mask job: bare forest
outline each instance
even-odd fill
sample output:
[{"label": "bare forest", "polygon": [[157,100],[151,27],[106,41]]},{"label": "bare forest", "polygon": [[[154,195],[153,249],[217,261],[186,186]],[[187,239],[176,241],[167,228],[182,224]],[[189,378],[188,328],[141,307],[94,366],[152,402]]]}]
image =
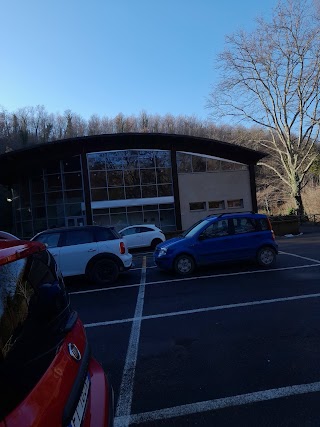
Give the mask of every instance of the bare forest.
[{"label": "bare forest", "polygon": [[[13,112],[9,112],[4,109],[0,110],[0,153],[26,148],[35,144],[49,143],[56,140],[92,135],[129,132],[141,132],[164,133],[196,136],[220,140],[233,144],[237,144],[267,153],[268,165],[277,167],[276,161],[269,156],[268,150],[262,143],[268,137],[267,132],[262,126],[256,125],[250,128],[238,125],[216,125],[210,120],[201,120],[195,117],[185,116],[179,116],[175,117],[169,114],[162,116],[149,114],[143,111],[137,116],[125,116],[120,113],[112,118],[93,115],[87,120],[69,110],[61,114],[48,113],[43,105],[34,107],[25,107]],[[256,170],[257,178],[257,192],[259,211],[274,215],[280,214],[284,215],[294,211],[295,203],[288,187],[284,185],[280,177],[275,177],[265,165],[258,165]],[[306,214],[312,214],[320,213],[320,162],[316,160],[304,178],[302,195]]]}]

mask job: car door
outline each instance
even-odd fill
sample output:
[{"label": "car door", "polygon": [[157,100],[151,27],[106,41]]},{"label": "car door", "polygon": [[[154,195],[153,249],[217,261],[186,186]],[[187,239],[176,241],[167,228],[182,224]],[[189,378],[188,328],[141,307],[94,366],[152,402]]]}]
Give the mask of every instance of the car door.
[{"label": "car door", "polygon": [[231,220],[232,221],[231,225],[233,229],[234,234],[233,239],[233,246],[232,250],[234,259],[245,259],[254,258],[258,249],[260,245],[261,239],[261,232],[258,230],[256,222],[253,218],[247,217],[238,217]]},{"label": "car door", "polygon": [[138,227],[139,229],[139,233],[138,233],[141,244],[141,246],[148,247],[146,246],[151,246],[151,243],[156,233],[153,229],[148,227],[142,226]]},{"label": "car door", "polygon": [[230,255],[232,248],[232,235],[230,231],[230,225],[228,220],[218,220],[209,225],[198,235],[197,242],[195,245],[195,252],[198,258],[199,264],[203,265],[230,260]]},{"label": "car door", "polygon": [[97,241],[96,243],[93,232],[94,231],[86,229],[77,229],[73,230],[72,227],[70,230],[64,231],[64,238],[63,243],[60,249],[60,268],[63,276],[81,275],[85,273],[86,266],[89,260],[98,253]]}]

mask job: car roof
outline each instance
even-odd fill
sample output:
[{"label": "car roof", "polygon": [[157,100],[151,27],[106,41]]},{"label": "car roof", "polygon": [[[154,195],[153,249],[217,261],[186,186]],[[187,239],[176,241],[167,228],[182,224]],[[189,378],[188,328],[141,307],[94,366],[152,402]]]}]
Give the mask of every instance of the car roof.
[{"label": "car roof", "polygon": [[0,266],[26,257],[33,253],[35,253],[46,249],[45,245],[39,242],[33,242],[21,240],[2,240],[0,243]]},{"label": "car roof", "polygon": [[154,224],[134,224],[136,225],[125,226],[127,227],[123,228],[123,230],[126,229],[134,227],[152,227],[159,228]]},{"label": "car roof", "polygon": [[91,229],[99,229],[103,228],[114,229],[114,227],[110,226],[89,225],[88,225],[84,225],[86,226],[81,226],[65,227],[49,228],[51,229],[44,230],[36,234],[39,235],[45,233],[52,233],[66,231],[82,230]]},{"label": "car roof", "polygon": [[207,220],[219,218],[223,219],[234,218],[248,217],[261,218],[266,218],[268,217],[264,214],[260,214],[252,212],[237,212],[233,213],[224,213],[220,214],[210,215],[203,219],[209,219]]}]

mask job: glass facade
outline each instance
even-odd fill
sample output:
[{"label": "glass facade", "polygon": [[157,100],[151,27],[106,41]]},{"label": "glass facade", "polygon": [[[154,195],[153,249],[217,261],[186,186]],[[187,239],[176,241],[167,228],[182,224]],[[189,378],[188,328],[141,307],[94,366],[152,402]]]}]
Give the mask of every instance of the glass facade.
[{"label": "glass facade", "polygon": [[81,207],[84,201],[82,174],[80,156],[76,156],[69,159],[52,163],[50,167],[42,170],[37,174],[16,184],[13,188],[13,211],[16,228],[15,233],[24,238],[30,238],[38,232],[48,228],[64,226],[67,224],[67,217],[73,217],[82,218],[85,223],[84,214]]},{"label": "glass facade", "polygon": [[211,172],[231,171],[240,170],[246,170],[248,169],[247,165],[242,164],[233,162],[225,161],[220,159],[204,156],[182,152],[177,152],[177,165],[178,173],[188,173]]},{"label": "glass facade", "polygon": [[166,231],[175,229],[175,214],[174,210],[171,162],[170,151],[160,150],[122,150],[87,154],[90,184],[93,219],[94,224],[115,226],[118,230],[128,225],[148,223],[154,224]]}]

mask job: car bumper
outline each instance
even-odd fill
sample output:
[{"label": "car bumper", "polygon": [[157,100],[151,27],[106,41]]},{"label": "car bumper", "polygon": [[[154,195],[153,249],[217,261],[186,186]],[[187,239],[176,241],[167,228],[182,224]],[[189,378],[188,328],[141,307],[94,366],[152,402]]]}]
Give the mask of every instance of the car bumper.
[{"label": "car bumper", "polygon": [[83,427],[113,427],[114,411],[114,401],[113,390],[100,364],[92,357],[89,364],[90,386],[90,392],[87,404],[86,414],[83,423]]},{"label": "car bumper", "polygon": [[132,259],[132,255],[130,254],[126,254],[121,257],[121,259],[123,264],[123,268],[122,271],[125,271],[130,269],[133,265]]},{"label": "car bumper", "polygon": [[163,257],[154,257],[154,263],[160,268],[164,270],[171,270],[172,268],[172,262],[171,258]]}]

